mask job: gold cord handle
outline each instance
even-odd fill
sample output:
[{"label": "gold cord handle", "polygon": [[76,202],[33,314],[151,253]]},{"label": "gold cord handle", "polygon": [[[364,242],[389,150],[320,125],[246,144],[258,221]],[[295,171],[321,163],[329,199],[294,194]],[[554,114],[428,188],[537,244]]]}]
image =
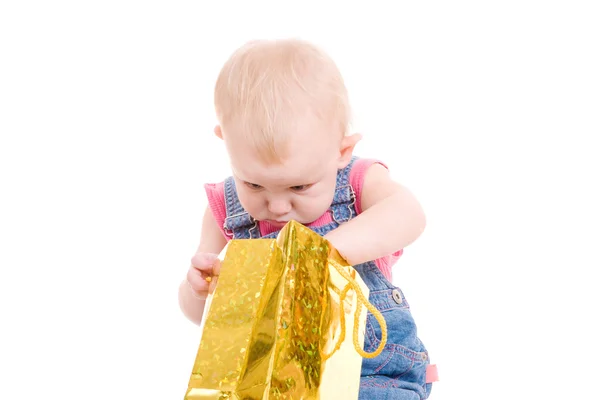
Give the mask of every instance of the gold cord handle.
[{"label": "gold cord handle", "polygon": [[[383,316],[368,300],[364,295],[359,285],[344,269],[341,265],[331,259],[330,262],[342,277],[348,281],[348,283],[341,292],[337,287],[332,287],[335,292],[340,296],[340,310],[341,332],[335,347],[331,353],[322,355],[324,361],[331,357],[336,351],[340,349],[341,345],[345,338],[345,322],[344,301],[350,289],[353,289],[357,296],[358,304],[354,316],[353,342],[357,352],[364,358],[374,358],[381,354],[387,341],[387,326]],[[363,305],[372,313],[380,325],[382,333],[382,337],[378,347],[374,352],[370,353],[364,351],[359,344],[358,336],[359,332],[359,322],[361,310]]]}]

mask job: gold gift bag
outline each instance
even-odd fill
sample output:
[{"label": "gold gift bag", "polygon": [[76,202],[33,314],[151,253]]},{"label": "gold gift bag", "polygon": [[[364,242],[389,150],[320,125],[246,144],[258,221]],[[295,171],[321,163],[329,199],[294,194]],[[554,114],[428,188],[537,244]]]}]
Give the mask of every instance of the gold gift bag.
[{"label": "gold gift bag", "polygon": [[[386,336],[385,322],[378,311],[368,303],[368,289],[356,271],[320,235],[292,220],[282,230],[277,239],[239,239],[230,241],[225,249],[220,274],[213,294],[209,296],[201,325],[201,339],[186,395],[185,400],[231,399],[240,400],[295,399],[358,399],[362,357],[374,357],[382,351]],[[363,352],[366,306],[382,325],[383,336],[381,345],[373,354]]]}]

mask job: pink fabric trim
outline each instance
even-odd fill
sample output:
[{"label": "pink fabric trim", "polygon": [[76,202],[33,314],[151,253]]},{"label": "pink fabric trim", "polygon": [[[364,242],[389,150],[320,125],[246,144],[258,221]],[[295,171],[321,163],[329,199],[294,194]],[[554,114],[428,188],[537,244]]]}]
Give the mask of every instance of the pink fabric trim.
[{"label": "pink fabric trim", "polygon": [[429,364],[426,368],[426,383],[431,383],[439,381],[439,377],[438,374],[437,365],[433,364]]},{"label": "pink fabric trim", "polygon": [[[232,238],[225,233],[223,226],[226,216],[226,211],[224,193],[224,182],[213,184],[204,184],[210,209],[222,233],[228,241]],[[356,200],[355,207],[358,214],[362,213],[362,208],[361,199],[364,180],[367,171],[369,167],[376,163],[380,164],[386,168],[388,167],[380,161],[373,159],[358,159],[354,164],[350,173],[349,180],[356,196]],[[386,278],[391,281],[392,279],[392,267],[401,256],[404,250],[400,250],[388,256],[375,260],[376,264]],[[307,226],[312,227],[316,227],[325,225],[332,222],[332,216],[330,212],[326,212],[319,218]],[[259,221],[259,227],[261,236],[267,235],[280,229],[264,221]]]},{"label": "pink fabric trim", "polygon": [[387,165],[377,160],[373,159],[358,159],[352,167],[349,178],[350,184],[354,190],[356,197],[356,208],[357,214],[363,213],[361,199],[362,201],[362,189],[364,181],[365,176],[367,171],[372,165],[376,163],[381,165],[388,169]]},{"label": "pink fabric trim", "polygon": [[232,238],[226,234],[224,228],[224,224],[226,216],[226,212],[224,192],[224,182],[213,184],[205,184],[204,186],[208,201],[209,207],[221,231],[225,238],[229,241]]},{"label": "pink fabric trim", "polygon": [[[354,164],[350,173],[350,184],[354,190],[356,195],[356,210],[359,215],[363,212],[361,201],[362,201],[362,189],[366,173],[371,166],[376,163],[381,165],[387,169],[387,165],[378,160],[372,159],[358,159]],[[392,277],[392,267],[403,254],[403,250],[400,250],[388,256],[377,259],[375,262],[386,278],[391,281]]]}]

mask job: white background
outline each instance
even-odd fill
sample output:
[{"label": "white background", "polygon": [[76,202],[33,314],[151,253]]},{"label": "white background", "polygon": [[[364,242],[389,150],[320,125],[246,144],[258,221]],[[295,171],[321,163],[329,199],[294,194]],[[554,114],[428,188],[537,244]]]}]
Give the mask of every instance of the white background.
[{"label": "white background", "polygon": [[395,270],[395,281],[404,289],[433,362],[438,364],[441,381],[435,384],[431,399],[464,399],[599,398],[597,305],[599,228],[600,35],[598,10],[589,2],[568,1],[310,2],[222,2],[176,1],[30,2],[14,0],[0,4],[0,311],[0,398],[123,399],[183,399],[198,344],[198,329],[180,314],[176,294],[198,242],[202,212],[206,204],[202,183],[219,181],[228,175],[228,161],[221,142],[213,136],[212,88],[220,66],[235,48],[250,39],[294,36],[312,40],[330,52],[345,75],[355,113],[356,130],[365,135],[357,154],[386,161],[395,177],[418,196],[429,218],[426,232],[407,251]]}]

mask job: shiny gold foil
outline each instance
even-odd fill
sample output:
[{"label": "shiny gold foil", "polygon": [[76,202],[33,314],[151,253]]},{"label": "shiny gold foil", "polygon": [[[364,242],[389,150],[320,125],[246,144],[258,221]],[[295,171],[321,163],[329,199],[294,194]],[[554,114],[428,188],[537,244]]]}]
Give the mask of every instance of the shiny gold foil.
[{"label": "shiny gold foil", "polygon": [[[240,239],[230,241],[224,253],[220,275],[216,281],[214,293],[209,295],[201,327],[201,337],[185,400],[231,399],[241,400],[292,399],[357,399],[362,358],[357,352],[353,343],[354,315],[357,308],[357,296],[351,290],[341,305],[339,293],[348,283],[330,263],[337,262],[360,286],[364,295],[368,298],[368,289],[360,277],[321,236],[292,220],[282,230],[277,239]],[[359,320],[359,347],[363,346],[366,309],[362,307]],[[345,334],[339,350],[334,351],[343,329]],[[344,309],[343,327],[340,306]]]}]

